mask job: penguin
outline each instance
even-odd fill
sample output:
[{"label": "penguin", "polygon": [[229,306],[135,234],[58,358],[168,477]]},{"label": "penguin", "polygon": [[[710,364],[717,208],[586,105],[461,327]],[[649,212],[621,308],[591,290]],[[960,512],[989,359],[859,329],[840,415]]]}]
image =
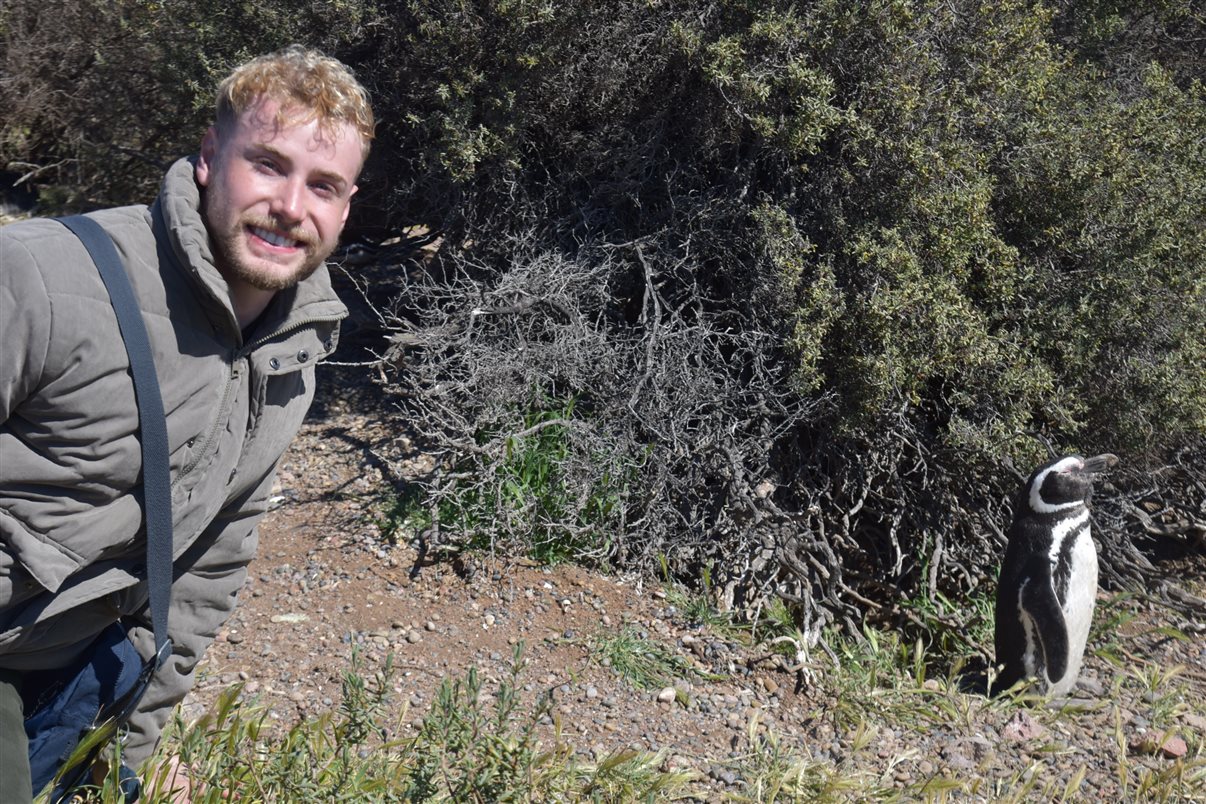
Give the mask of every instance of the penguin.
[{"label": "penguin", "polygon": [[1002,692],[1024,678],[1035,678],[1041,691],[1052,696],[1066,695],[1076,683],[1091,624],[1098,581],[1098,558],[1090,533],[1089,502],[1095,477],[1117,463],[1117,457],[1108,453],[1089,458],[1065,456],[1036,469],[1019,492],[998,583],[995,616],[995,661],[1000,669],[992,692]]}]

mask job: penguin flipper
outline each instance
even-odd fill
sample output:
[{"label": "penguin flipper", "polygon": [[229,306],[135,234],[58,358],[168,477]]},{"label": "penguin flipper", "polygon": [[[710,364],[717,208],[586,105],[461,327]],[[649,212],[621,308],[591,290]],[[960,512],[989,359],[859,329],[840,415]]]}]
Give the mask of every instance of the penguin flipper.
[{"label": "penguin flipper", "polygon": [[1027,584],[1022,594],[1022,604],[1035,623],[1038,638],[1042,647],[1047,678],[1053,682],[1062,678],[1067,670],[1067,661],[1069,646],[1069,640],[1063,612],[1049,578],[1043,581]]}]

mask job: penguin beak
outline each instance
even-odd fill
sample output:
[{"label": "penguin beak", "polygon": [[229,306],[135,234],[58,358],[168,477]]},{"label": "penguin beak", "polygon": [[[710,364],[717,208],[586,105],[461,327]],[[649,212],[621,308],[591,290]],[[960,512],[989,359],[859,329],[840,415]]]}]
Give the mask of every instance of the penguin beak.
[{"label": "penguin beak", "polygon": [[1118,463],[1117,455],[1106,453],[1089,458],[1084,459],[1082,472],[1089,474],[1099,474],[1103,473]]}]

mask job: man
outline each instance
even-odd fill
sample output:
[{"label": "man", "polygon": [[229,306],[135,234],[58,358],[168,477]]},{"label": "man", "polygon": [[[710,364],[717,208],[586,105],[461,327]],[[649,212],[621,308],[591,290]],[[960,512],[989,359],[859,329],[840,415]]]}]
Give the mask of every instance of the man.
[{"label": "man", "polygon": [[[232,611],[257,544],[256,525],[266,509],[277,463],[301,424],[314,393],[315,363],[333,350],[346,309],[332,291],[324,262],[336,246],[375,127],[365,91],[342,63],[295,46],[240,66],[218,89],[216,123],[204,134],[199,155],[172,165],[154,204],[93,212],[115,243],[144,315],[163,398],[169,441],[174,527],[174,567],[169,626],[173,649],[130,721],[122,756],[132,768],[150,756],[173,706],[191,689],[196,664]],[[137,410],[123,342],[98,270],[77,238],[56,221],[35,219],[0,228],[0,778],[0,801],[28,800],[29,773],[19,691],[24,678],[68,665],[82,655],[100,632],[122,618],[143,658],[155,652],[147,606]]]}]

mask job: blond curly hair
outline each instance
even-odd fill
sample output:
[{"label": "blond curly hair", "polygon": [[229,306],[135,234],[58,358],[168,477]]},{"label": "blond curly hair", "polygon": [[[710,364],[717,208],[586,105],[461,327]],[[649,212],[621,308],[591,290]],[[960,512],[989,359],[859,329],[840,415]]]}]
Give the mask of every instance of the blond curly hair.
[{"label": "blond curly hair", "polygon": [[227,128],[245,111],[264,97],[278,102],[277,125],[316,120],[325,134],[332,135],[340,124],[349,123],[361,138],[362,158],[366,158],[375,132],[375,121],[366,90],[344,64],[315,50],[298,45],[291,45],[281,50],[258,57],[238,67],[219,85],[216,103],[216,121],[219,128]]}]

